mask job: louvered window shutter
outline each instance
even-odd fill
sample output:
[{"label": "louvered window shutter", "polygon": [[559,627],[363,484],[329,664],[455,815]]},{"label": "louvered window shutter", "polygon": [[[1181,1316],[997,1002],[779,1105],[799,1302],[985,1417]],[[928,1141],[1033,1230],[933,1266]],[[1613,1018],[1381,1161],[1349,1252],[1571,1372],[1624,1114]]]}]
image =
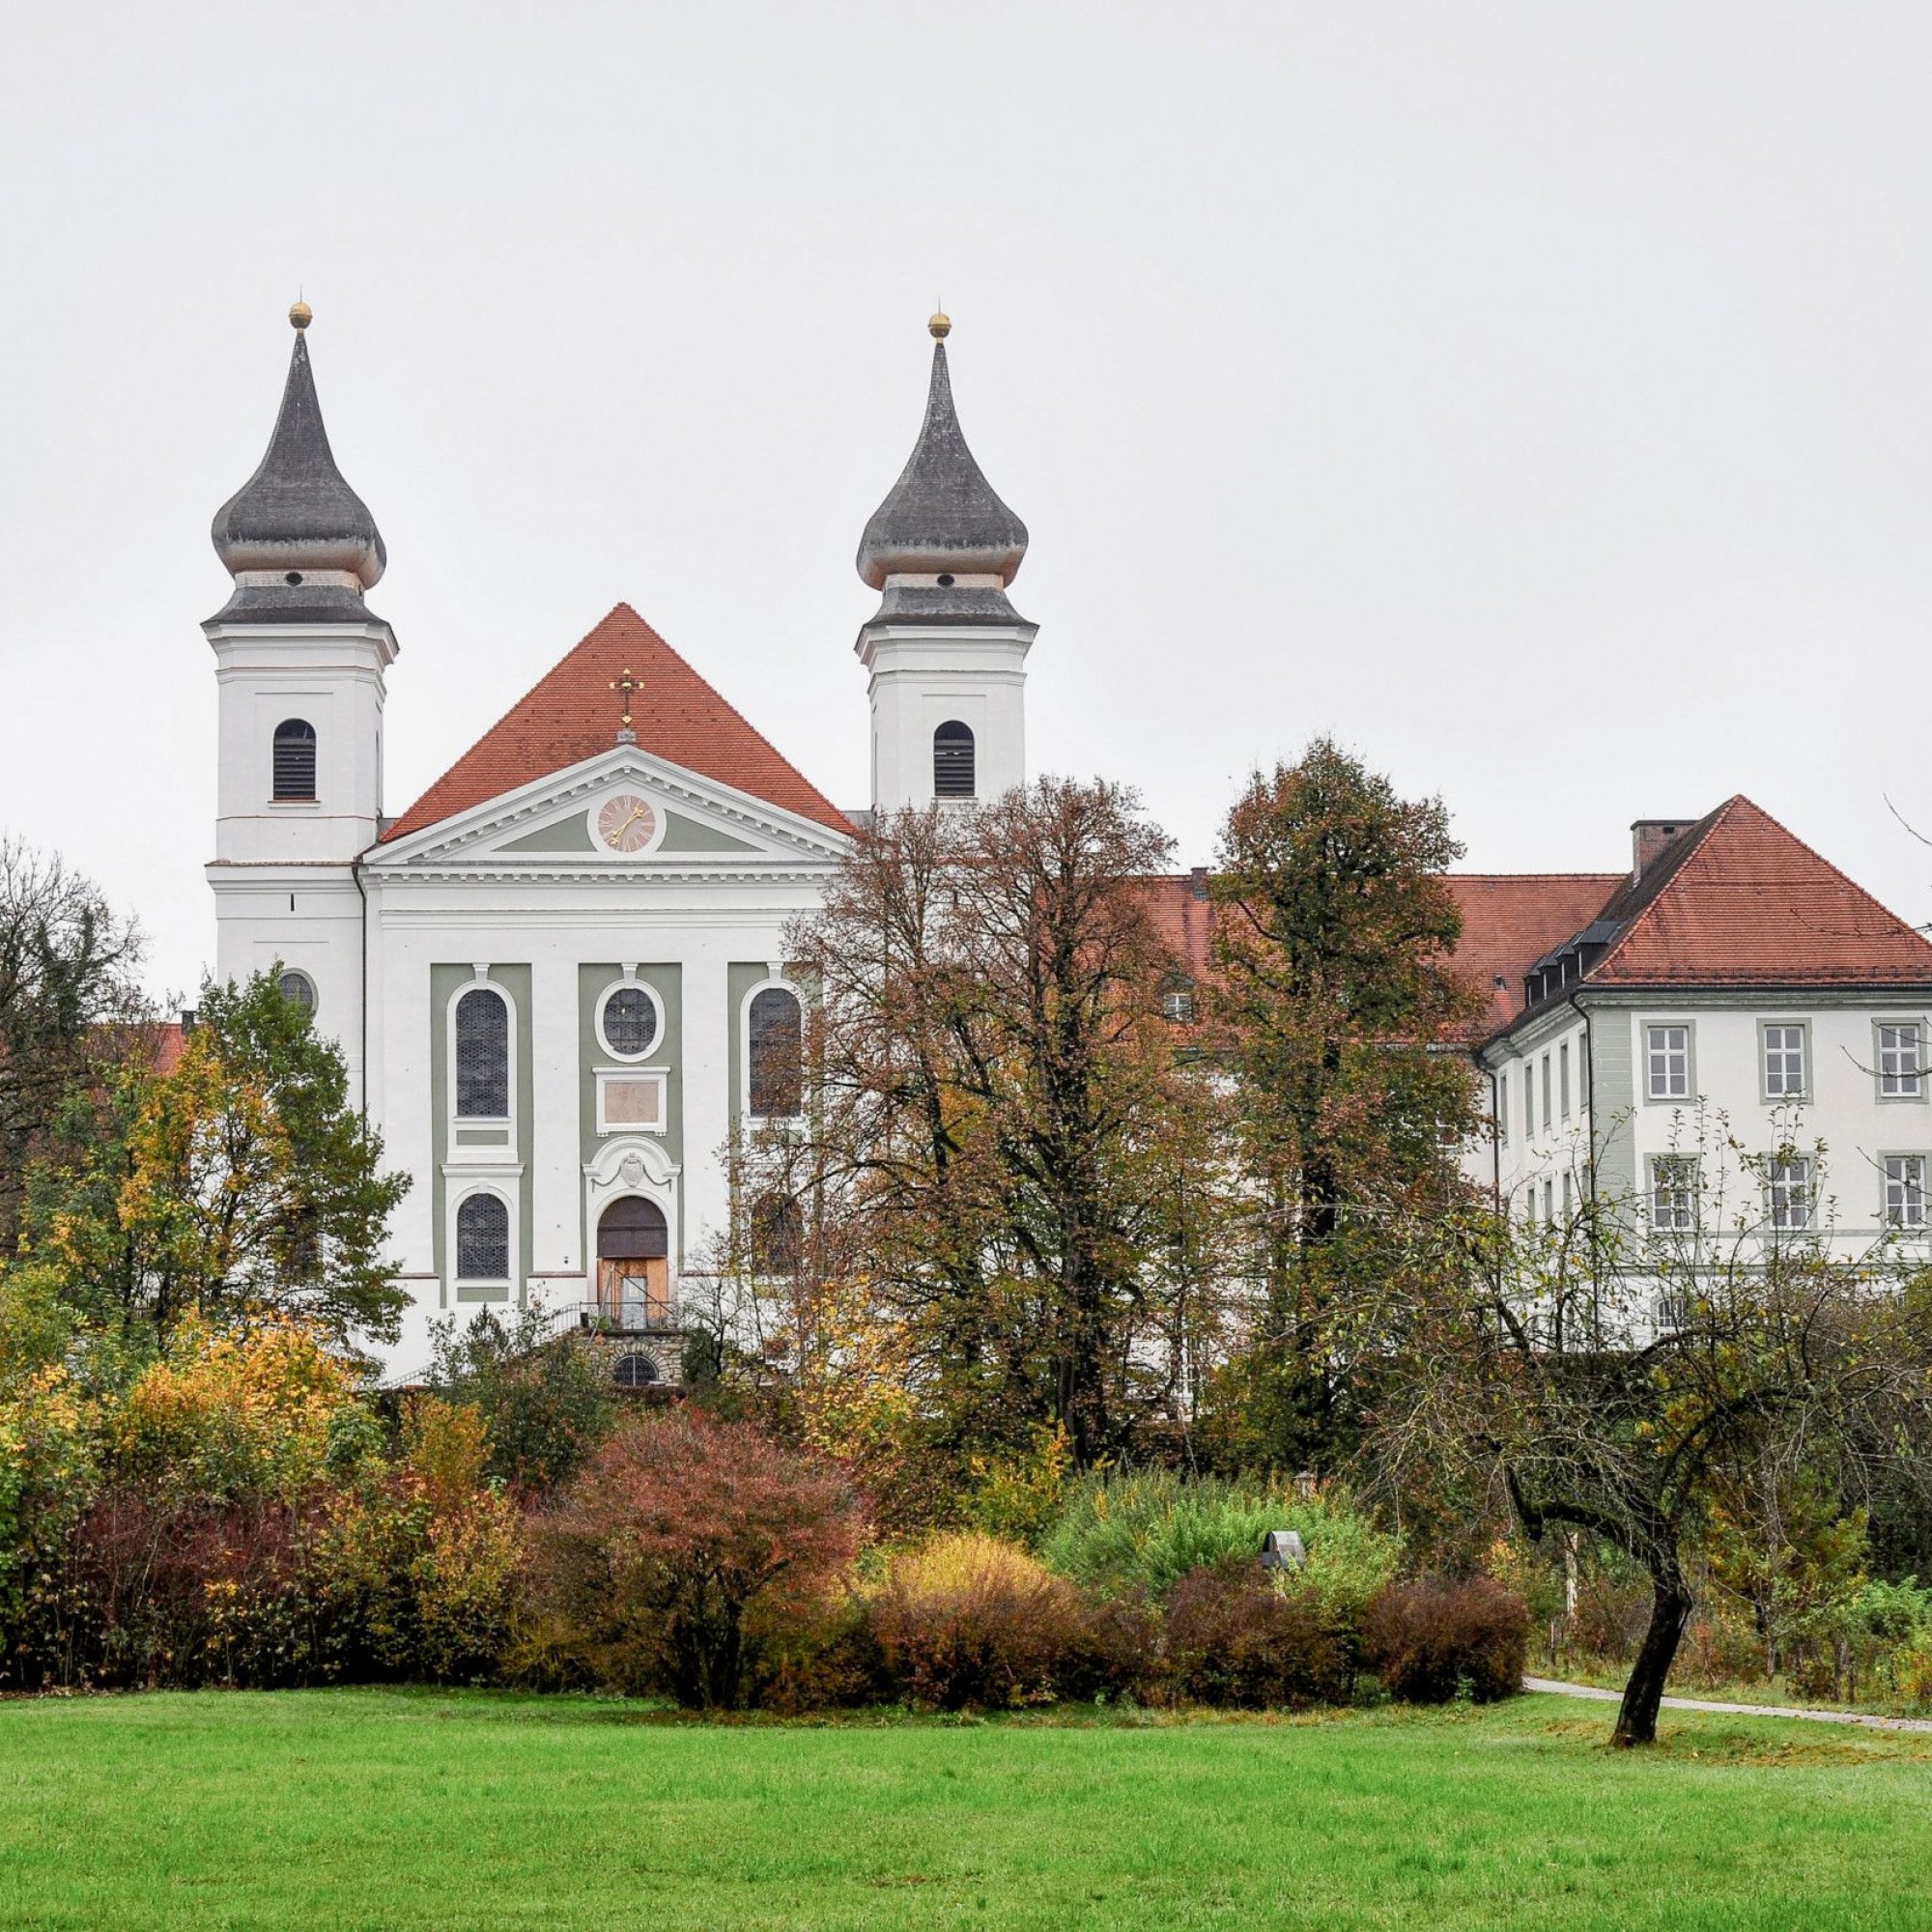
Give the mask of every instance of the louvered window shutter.
[{"label": "louvered window shutter", "polygon": [[957,721],[948,721],[935,729],[933,743],[933,795],[939,799],[972,799],[976,794],[976,747],[972,728]]},{"label": "louvered window shutter", "polygon": [[273,740],[273,798],[286,801],[310,800],[316,797],[317,743],[315,728],[304,720],[286,720],[276,727]]}]

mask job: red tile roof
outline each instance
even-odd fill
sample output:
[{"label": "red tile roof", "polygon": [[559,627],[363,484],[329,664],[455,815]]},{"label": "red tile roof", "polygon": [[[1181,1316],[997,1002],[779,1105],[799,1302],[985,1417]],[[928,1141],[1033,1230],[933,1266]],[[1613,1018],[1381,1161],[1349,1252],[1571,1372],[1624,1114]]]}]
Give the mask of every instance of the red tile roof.
[{"label": "red tile roof", "polygon": [[1749,800],[1736,795],[1679,838],[1637,884],[1605,907],[1602,916],[1629,923],[1585,977],[1590,984],[1776,984],[1932,983],[1932,945]]},{"label": "red tile roof", "polygon": [[[1596,923],[1609,945],[1577,984],[1692,986],[1932,984],[1932,945],[1746,798],[1735,797],[1683,833],[1634,882],[1626,873],[1448,874],[1464,923],[1453,965],[1483,992],[1488,1010],[1468,1037],[1474,1042],[1509,1028],[1525,1010],[1524,977],[1531,967]],[[1194,878],[1182,874],[1150,881],[1155,923],[1190,975],[1203,980],[1210,974],[1213,905],[1197,897]]]},{"label": "red tile roof", "polygon": [[1449,874],[1447,880],[1457,898],[1464,926],[1455,956],[1458,969],[1481,990],[1489,1004],[1485,1021],[1477,1030],[1478,1037],[1507,1026],[1524,1008],[1523,976],[1532,963],[1590,923],[1615,890],[1628,882],[1626,874],[1562,873],[1554,874]]},{"label": "red tile roof", "polygon": [[1206,868],[1197,873],[1153,876],[1147,880],[1150,913],[1157,933],[1185,973],[1196,981],[1205,980],[1210,974],[1214,907],[1206,895]]},{"label": "red tile roof", "polygon": [[620,604],[381,836],[391,842],[613,748],[620,714],[619,699],[610,686],[627,668],[639,682],[631,708],[640,750],[840,833],[851,833],[851,822],[628,606]]},{"label": "red tile roof", "polygon": [[181,1059],[185,1039],[185,1029],[178,1022],[166,1022],[157,1026],[155,1033],[153,1069],[156,1075],[165,1076],[173,1072]]}]

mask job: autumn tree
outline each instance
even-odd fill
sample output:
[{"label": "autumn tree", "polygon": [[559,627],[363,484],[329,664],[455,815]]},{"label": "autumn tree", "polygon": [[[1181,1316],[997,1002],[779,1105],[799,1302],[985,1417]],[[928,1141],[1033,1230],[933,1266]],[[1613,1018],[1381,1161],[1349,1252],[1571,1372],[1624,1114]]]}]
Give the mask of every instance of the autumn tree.
[{"label": "autumn tree", "polygon": [[[1179,1065],[1159,997],[1174,963],[1153,918],[1148,883],[1171,850],[1124,788],[1047,779],[973,811],[940,808],[885,817],[859,844],[815,917],[798,926],[791,951],[821,992],[811,1043],[811,1097],[802,1128],[755,1151],[746,1191],[753,1201],[781,1191],[803,1209],[794,1309],[839,1308],[842,1325],[884,1323],[895,1338],[890,1357],[926,1439],[953,1458],[1027,1443],[1034,1430],[1065,1430],[1075,1461],[1087,1465],[1177,1415],[1178,1339],[1171,1330],[1173,1259],[1189,1169],[1208,1170],[1212,1118],[1200,1086]],[[838,1376],[851,1350],[834,1347],[826,1370]]]},{"label": "autumn tree", "polygon": [[1473,1125],[1474,1087],[1465,1056],[1449,1048],[1478,1011],[1471,989],[1452,970],[1461,914],[1443,870],[1462,854],[1439,800],[1411,800],[1324,738],[1293,765],[1256,775],[1228,816],[1211,891],[1217,913],[1210,1006],[1233,1099],[1247,1209],[1242,1232],[1258,1302],[1246,1350],[1222,1391],[1222,1429],[1234,1459],[1332,1468],[1351,1445],[1360,1417],[1359,1349],[1350,1336],[1357,1289],[1397,1269],[1463,1193],[1455,1150]]},{"label": "autumn tree", "polygon": [[217,1330],[271,1315],[300,1318],[345,1346],[360,1334],[393,1340],[405,1301],[384,1253],[387,1218],[407,1188],[406,1178],[381,1171],[381,1139],[349,1102],[346,1068],[338,1048],[314,1033],[307,1009],[282,997],[274,968],[241,985],[208,985],[176,1065],[162,1074],[140,1053],[72,1088],[47,1151],[30,1170],[25,1236],[17,1264],[83,1321],[138,1335],[164,1350],[175,1326],[191,1314]]},{"label": "autumn tree", "polygon": [[856,1499],[839,1472],[744,1423],[724,1423],[688,1410],[661,1418],[630,1417],[604,1441],[555,1506],[531,1520],[530,1618],[560,1667],[631,1691],[669,1690],[688,1706],[735,1709],[744,1699],[754,1634],[774,1634],[810,1614],[816,1599],[856,1554],[865,1525]]}]

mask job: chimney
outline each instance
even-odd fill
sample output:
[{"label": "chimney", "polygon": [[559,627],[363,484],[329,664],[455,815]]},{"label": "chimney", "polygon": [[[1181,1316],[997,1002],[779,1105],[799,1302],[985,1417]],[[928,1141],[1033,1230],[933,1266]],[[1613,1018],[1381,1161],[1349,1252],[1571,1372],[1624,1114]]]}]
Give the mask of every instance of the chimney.
[{"label": "chimney", "polygon": [[1633,883],[1639,881],[1680,835],[1695,821],[1680,818],[1668,820],[1659,819],[1634,821],[1632,826],[1633,843]]}]

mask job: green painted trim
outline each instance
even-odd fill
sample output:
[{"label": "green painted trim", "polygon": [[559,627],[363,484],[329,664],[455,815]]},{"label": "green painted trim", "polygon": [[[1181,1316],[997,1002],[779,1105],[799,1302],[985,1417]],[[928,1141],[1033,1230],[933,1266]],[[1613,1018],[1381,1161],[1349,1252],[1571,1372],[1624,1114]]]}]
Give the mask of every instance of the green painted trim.
[{"label": "green painted trim", "polygon": [[543,827],[508,841],[495,849],[504,852],[569,853],[592,851],[596,849],[588,829],[588,815],[586,811]]},{"label": "green painted trim", "polygon": [[1589,1117],[1592,1132],[1594,1176],[1598,1202],[1605,1208],[1632,1200],[1636,1182],[1634,1115],[1634,1016],[1619,1012],[1592,1013],[1589,1031]]},{"label": "green painted trim", "polygon": [[[655,1137],[679,1171],[675,1185],[677,1215],[677,1268],[682,1272],[686,1233],[686,1200],[682,1122],[682,966],[674,963],[638,964],[636,977],[655,993],[663,1009],[664,1026],[651,1050],[639,1060],[617,1061],[605,1050],[596,1031],[596,1006],[606,988],[623,978],[620,963],[580,964],[578,971],[579,1015],[580,1158],[583,1167],[593,1163],[611,1136],[597,1133],[595,1068],[659,1069],[667,1073],[665,1131]],[[591,1272],[594,1240],[580,1188],[580,1248]]]},{"label": "green painted trim", "polygon": [[740,1129],[745,1080],[743,1028],[743,1016],[746,1000],[754,986],[770,977],[770,961],[733,962],[727,965],[726,984],[727,1000],[726,1025],[728,1044],[728,1073],[729,1085],[727,1115],[734,1142]]},{"label": "green painted trim", "polygon": [[[533,1264],[533,1059],[531,1016],[531,968],[527,965],[491,965],[489,980],[507,991],[516,1009],[516,1114],[513,1142],[497,1138],[494,1130],[455,1129],[454,1144],[513,1150],[523,1172],[517,1183],[519,1245],[516,1297],[521,1306],[526,1299],[526,1285]],[[439,1281],[440,1307],[450,1306],[449,1281],[454,1260],[446,1253],[447,1179],[442,1171],[452,1134],[447,1053],[450,1003],[475,980],[474,964],[432,964],[430,971],[432,1244],[433,1265]]]},{"label": "green painted trim", "polygon": [[459,1303],[508,1303],[511,1292],[505,1287],[464,1287],[456,1289],[456,1296]]},{"label": "green painted trim", "polygon": [[666,828],[657,851],[674,853],[716,852],[754,852],[760,849],[756,845],[728,834],[716,827],[668,810],[666,813]]}]

